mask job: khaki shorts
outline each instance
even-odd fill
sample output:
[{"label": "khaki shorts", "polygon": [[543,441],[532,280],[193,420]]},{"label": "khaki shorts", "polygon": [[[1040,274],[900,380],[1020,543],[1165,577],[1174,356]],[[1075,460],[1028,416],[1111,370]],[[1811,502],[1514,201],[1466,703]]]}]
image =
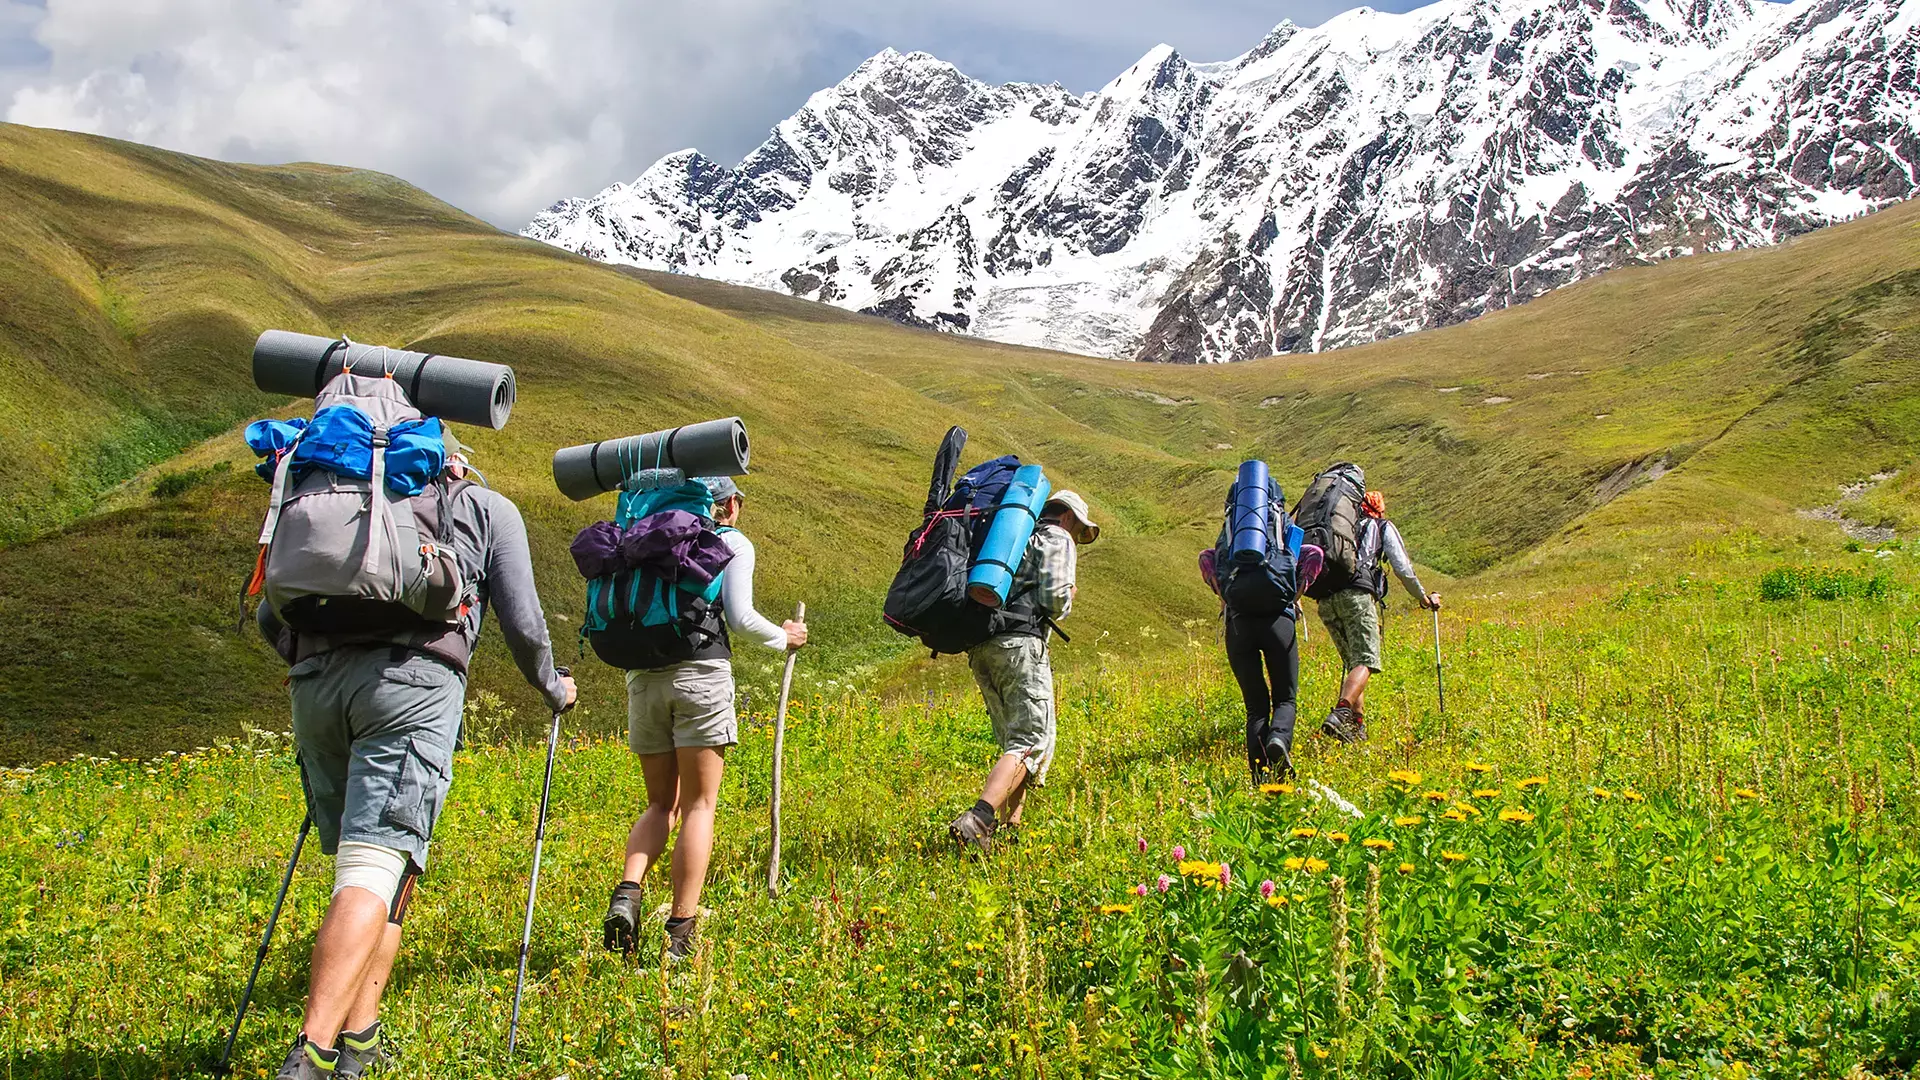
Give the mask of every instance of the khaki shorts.
[{"label": "khaki shorts", "polygon": [[737,744],[737,723],[734,705],[734,685],[729,660],[686,661],[660,670],[629,670],[627,674],[630,749],[638,755],[670,754],[677,748],[719,748]]},{"label": "khaki shorts", "polygon": [[1369,590],[1349,588],[1317,602],[1319,617],[1337,647],[1343,662],[1343,668],[1348,671],[1363,665],[1377,674],[1381,669],[1381,653],[1382,639],[1377,600]]},{"label": "khaki shorts", "polygon": [[1043,785],[1056,748],[1056,716],[1053,682],[1046,642],[1024,634],[993,638],[968,651],[969,663],[984,700],[1001,754],[1019,754],[1034,784]]}]

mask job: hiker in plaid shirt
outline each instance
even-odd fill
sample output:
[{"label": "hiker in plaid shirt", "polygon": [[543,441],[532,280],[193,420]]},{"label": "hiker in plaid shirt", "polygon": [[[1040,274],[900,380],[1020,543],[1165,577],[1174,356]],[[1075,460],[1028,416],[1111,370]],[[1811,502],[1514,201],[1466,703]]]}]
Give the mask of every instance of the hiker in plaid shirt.
[{"label": "hiker in plaid shirt", "polygon": [[1043,784],[1056,747],[1056,713],[1047,639],[1055,623],[1069,614],[1076,590],[1077,544],[1090,544],[1100,535],[1084,500],[1072,491],[1060,491],[1046,502],[1001,611],[1011,622],[1008,628],[968,651],[969,664],[984,699],[1000,752],[978,801],[950,824],[949,834],[957,843],[988,852],[1001,825],[1018,826],[1028,788]]}]

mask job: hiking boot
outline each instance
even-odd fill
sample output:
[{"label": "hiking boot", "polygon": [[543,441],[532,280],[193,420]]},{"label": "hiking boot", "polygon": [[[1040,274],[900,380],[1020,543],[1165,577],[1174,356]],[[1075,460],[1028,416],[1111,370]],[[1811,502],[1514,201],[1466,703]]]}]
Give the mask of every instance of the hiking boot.
[{"label": "hiking boot", "polygon": [[1321,729],[1322,733],[1344,744],[1358,743],[1366,738],[1364,723],[1361,714],[1343,701],[1331,710]]},{"label": "hiking boot", "polygon": [[323,1051],[312,1045],[303,1033],[296,1039],[275,1080],[331,1080],[339,1075],[338,1068],[341,1055],[333,1051]]},{"label": "hiking boot", "polygon": [[369,1072],[395,1064],[398,1059],[389,1042],[381,1038],[377,1019],[372,1025],[358,1032],[341,1031],[337,1044],[339,1059],[335,1075],[342,1078],[357,1078]]},{"label": "hiking boot", "polygon": [[949,835],[962,850],[970,844],[982,854],[990,854],[993,846],[993,829],[970,807],[951,822],[948,829]]},{"label": "hiking boot", "polygon": [[1267,765],[1267,774],[1270,782],[1285,782],[1293,779],[1296,775],[1288,743],[1280,739],[1272,739],[1266,743],[1264,749]]},{"label": "hiking boot", "polygon": [[606,950],[631,955],[638,946],[638,920],[637,905],[640,887],[622,881],[613,892],[607,914],[603,922],[603,942]]},{"label": "hiking boot", "polygon": [[693,916],[679,920],[669,919],[666,924],[666,938],[665,959],[669,962],[683,961],[691,957],[695,951],[697,922]]}]

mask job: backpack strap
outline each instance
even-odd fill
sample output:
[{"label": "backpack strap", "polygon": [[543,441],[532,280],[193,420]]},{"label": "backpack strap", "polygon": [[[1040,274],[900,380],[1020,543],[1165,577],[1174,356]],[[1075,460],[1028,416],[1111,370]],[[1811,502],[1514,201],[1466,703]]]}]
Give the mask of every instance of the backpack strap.
[{"label": "backpack strap", "polygon": [[399,542],[392,511],[384,494],[385,480],[385,449],[390,443],[388,428],[381,427],[373,429],[370,474],[368,538],[362,568],[365,573],[371,575],[379,573],[386,555],[379,542],[384,538],[388,549],[397,553]]},{"label": "backpack strap", "polygon": [[274,537],[281,514],[292,484],[291,473],[294,453],[307,433],[304,429],[282,452],[275,469],[268,512],[257,542],[262,547],[269,545]]}]

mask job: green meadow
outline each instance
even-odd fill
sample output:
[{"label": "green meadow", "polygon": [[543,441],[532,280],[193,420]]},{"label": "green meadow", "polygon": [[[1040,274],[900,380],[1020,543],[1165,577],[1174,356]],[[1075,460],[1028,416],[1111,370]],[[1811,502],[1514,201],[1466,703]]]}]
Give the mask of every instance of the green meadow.
[{"label": "green meadow", "polygon": [[[747,734],[730,758],[700,957],[676,968],[602,952],[598,924],[642,785],[624,742],[618,674],[587,657],[558,762],[518,1061],[503,1056],[548,719],[490,633],[476,663],[467,739],[384,1017],[410,1077],[1208,1076],[1907,1077],[1920,1067],[1920,659],[1920,558],[1920,209],[1906,205],[1778,247],[1621,270],[1468,324],[1341,352],[1192,370],[1101,361],[920,332],[763,292],[602,266],[495,231],[395,179],[327,166],[239,167],[81,135],[0,128],[0,729],[0,1077],[191,1077],[216,1057],[302,816],[278,660],[233,623],[264,496],[237,426],[300,406],[252,390],[246,354],[258,330],[274,326],[512,363],[521,398],[504,431],[461,430],[491,482],[524,508],[556,647],[572,661],[581,590],[565,544],[611,506],[565,501],[547,476],[554,447],[738,413],[755,443],[744,527],[761,547],[761,607],[772,615],[805,600],[814,630],[789,717],[783,891],[765,896],[775,656],[742,663]],[[1233,467],[1263,456],[1292,490],[1332,459],[1361,461],[1447,606],[1440,628],[1447,708],[1435,696],[1433,623],[1398,595],[1389,607],[1387,669],[1368,692],[1369,743],[1341,748],[1304,735],[1296,787],[1260,792],[1245,777],[1240,712],[1193,555],[1212,541]],[[1058,644],[1061,753],[1021,835],[984,861],[955,857],[943,824],[972,798],[994,748],[960,661],[929,659],[876,615],[942,431],[956,422],[974,433],[966,463],[1014,451],[1088,497],[1107,534],[1083,553],[1080,601]],[[270,1075],[297,1027],[306,959],[332,874],[313,851],[299,869],[236,1054],[239,1075]],[[1302,729],[1332,703],[1339,666],[1315,619],[1304,620]]]}]

